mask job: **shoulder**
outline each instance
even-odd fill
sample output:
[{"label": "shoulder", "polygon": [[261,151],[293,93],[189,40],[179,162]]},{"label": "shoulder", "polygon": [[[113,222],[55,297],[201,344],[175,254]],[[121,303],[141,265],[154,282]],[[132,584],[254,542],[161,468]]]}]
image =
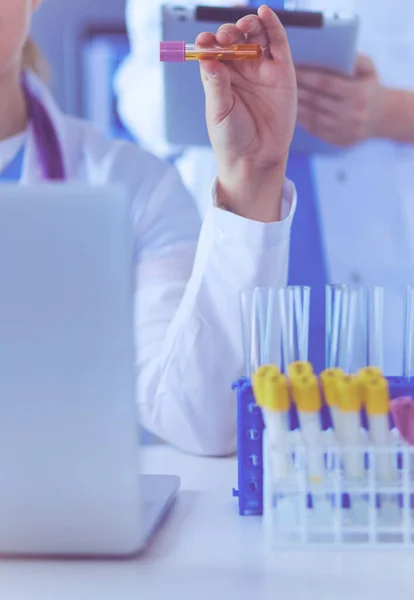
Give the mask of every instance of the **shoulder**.
[{"label": "shoulder", "polygon": [[200,222],[195,203],[182,182],[176,168],[133,143],[121,140],[111,140],[102,135],[96,128],[87,122],[73,117],[65,117],[66,142],[81,158],[77,170],[82,169],[84,179],[90,183],[99,185],[118,184],[124,188],[132,201],[135,227],[140,233],[142,244],[146,246],[154,245],[155,238],[159,244],[163,239],[163,245],[167,245],[179,240],[197,238]]},{"label": "shoulder", "polygon": [[167,162],[160,159],[141,148],[133,142],[109,139],[97,130],[93,125],[81,119],[65,116],[65,130],[68,147],[81,158],[86,169],[87,178],[99,177],[103,183],[120,179],[126,184],[135,186],[148,185],[151,180],[157,185],[163,178],[177,176],[174,168]]}]

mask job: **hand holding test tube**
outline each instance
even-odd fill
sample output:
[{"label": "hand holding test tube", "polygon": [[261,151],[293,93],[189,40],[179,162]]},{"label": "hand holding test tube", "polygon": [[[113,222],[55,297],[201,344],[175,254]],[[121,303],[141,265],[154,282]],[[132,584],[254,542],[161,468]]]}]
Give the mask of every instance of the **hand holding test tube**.
[{"label": "hand holding test tube", "polygon": [[[200,60],[202,81],[206,102],[206,119],[211,145],[217,159],[218,182],[217,191],[217,202],[220,207],[243,218],[264,223],[272,223],[280,219],[286,171],[285,165],[295,127],[296,115],[295,107],[297,91],[295,70],[285,30],[275,12],[269,6],[261,6],[255,14],[250,14],[235,23],[228,23],[214,33],[207,31],[200,33],[195,41],[197,53],[212,48],[216,59]],[[239,45],[240,41],[247,44],[258,44],[255,49],[248,52],[232,49],[234,59],[248,56],[248,60],[217,60],[225,47]]]},{"label": "hand holding test tube", "polygon": [[262,408],[263,416],[265,423],[267,436],[271,452],[274,477],[275,482],[288,476],[293,465],[291,456],[289,452],[288,414],[290,403],[286,377],[280,373],[277,367],[270,365],[261,367],[253,374],[253,390],[257,404]]}]

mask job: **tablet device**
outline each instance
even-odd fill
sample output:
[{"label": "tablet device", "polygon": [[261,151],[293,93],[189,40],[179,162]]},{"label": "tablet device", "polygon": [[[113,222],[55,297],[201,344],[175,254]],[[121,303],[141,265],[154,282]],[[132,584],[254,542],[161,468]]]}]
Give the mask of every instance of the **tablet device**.
[{"label": "tablet device", "polygon": [[[321,68],[348,75],[353,73],[357,50],[358,18],[352,14],[290,11],[276,11],[286,29],[295,64]],[[189,62],[185,64],[163,63],[164,75],[165,118],[167,141],[176,146],[210,146],[205,119],[205,99],[197,62]],[[247,8],[229,8],[203,7],[187,8],[169,5],[162,7],[163,41],[183,40],[191,44],[200,32],[207,31],[215,32],[222,23],[236,22],[245,15],[254,14],[256,10]],[[337,151],[338,149],[313,136],[298,125],[292,145],[292,151],[304,153],[325,153]]]}]

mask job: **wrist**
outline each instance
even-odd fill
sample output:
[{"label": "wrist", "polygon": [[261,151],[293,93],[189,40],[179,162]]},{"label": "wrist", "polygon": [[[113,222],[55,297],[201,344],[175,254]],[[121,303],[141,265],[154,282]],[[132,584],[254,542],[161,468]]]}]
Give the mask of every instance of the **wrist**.
[{"label": "wrist", "polygon": [[382,88],[379,103],[380,108],[375,129],[375,137],[405,143],[414,143],[414,94],[410,91],[387,88]]},{"label": "wrist", "polygon": [[287,158],[283,163],[268,168],[258,169],[246,163],[241,163],[226,169],[219,168],[217,191],[217,206],[249,220],[267,223],[280,221],[284,186],[286,175]]},{"label": "wrist", "polygon": [[395,96],[395,90],[381,86],[378,94],[376,115],[372,124],[372,138],[383,139],[388,139],[390,136],[390,119],[392,119],[395,112],[395,107],[397,99]]}]

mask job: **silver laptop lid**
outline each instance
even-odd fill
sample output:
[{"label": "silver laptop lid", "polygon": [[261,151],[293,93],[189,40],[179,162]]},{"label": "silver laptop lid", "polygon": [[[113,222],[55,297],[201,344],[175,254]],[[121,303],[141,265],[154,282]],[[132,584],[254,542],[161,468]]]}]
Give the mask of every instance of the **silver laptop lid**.
[{"label": "silver laptop lid", "polygon": [[129,203],[120,190],[76,185],[45,184],[34,186],[0,186],[0,554],[116,555],[132,553],[141,546],[140,501],[134,367],[132,239]]}]

